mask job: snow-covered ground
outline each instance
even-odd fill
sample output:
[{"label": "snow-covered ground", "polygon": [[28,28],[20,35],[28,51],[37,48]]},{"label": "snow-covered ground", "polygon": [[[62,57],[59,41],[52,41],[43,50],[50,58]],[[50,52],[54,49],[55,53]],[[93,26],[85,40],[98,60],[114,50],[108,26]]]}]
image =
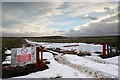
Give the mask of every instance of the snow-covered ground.
[{"label": "snow-covered ground", "polygon": [[[59,48],[67,50],[69,50],[78,49],[75,51],[80,52],[78,51],[83,51],[96,52],[103,52],[103,46],[98,44],[98,45],[91,44],[81,43],[56,43],[42,42],[33,42],[26,39],[25,39],[27,43],[34,45],[35,44],[41,45],[46,48]],[[67,45],[78,45],[80,46],[68,47],[62,47]]]},{"label": "snow-covered ground", "polygon": [[[6,56],[5,62],[4,60],[2,63],[3,64],[11,64],[11,56]],[[11,50],[6,50],[5,53],[7,55],[11,54]]]},{"label": "snow-covered ground", "polygon": [[63,65],[55,61],[52,54],[48,52],[44,52],[44,56],[43,54],[44,58],[44,59],[48,59],[49,62],[50,60],[50,64],[48,65],[49,67],[50,68],[43,71],[39,71],[34,73],[29,73],[31,74],[25,76],[13,77],[16,78],[54,78],[59,76],[63,78],[93,78],[91,76],[87,76],[87,75],[80,72],[76,70],[72,69],[72,68],[65,65]]},{"label": "snow-covered ground", "polygon": [[3,64],[11,64],[11,56],[6,56],[5,62],[4,60],[2,63]]},{"label": "snow-covered ground", "polygon": [[11,50],[7,50],[6,49],[5,54],[11,54]]},{"label": "snow-covered ground", "polygon": [[[67,54],[62,57],[64,58],[68,61],[73,64],[78,65],[84,66],[93,70],[100,71],[103,73],[101,74],[109,74],[113,76],[118,77],[118,57],[119,56],[106,59],[103,59],[96,55],[94,52],[102,52],[102,47],[103,49],[102,45],[98,45],[82,43],[54,43],[38,42],[33,42],[26,39],[27,42],[33,45],[36,44],[42,45],[43,46],[47,48],[58,48],[70,50],[75,49],[77,49],[78,52],[82,50],[83,51],[89,51],[94,54],[91,56],[79,57],[81,56]],[[14,77],[15,78],[54,78],[60,76],[58,77],[65,78],[92,78],[93,76],[88,75],[83,72],[80,72],[80,71],[73,68],[69,66],[62,64],[61,64],[54,60],[53,55],[49,52],[44,52],[43,54],[44,59],[46,59],[51,62],[50,63],[49,65],[48,63],[49,69],[43,70],[45,71],[40,71],[28,74],[29,75]],[[80,46],[73,47],[69,48],[71,47],[62,47],[66,45],[78,45]],[[56,52],[56,54],[60,54],[58,53]]]},{"label": "snow-covered ground", "polygon": [[105,61],[118,64],[118,58],[120,58],[120,56],[115,56],[117,57],[107,58],[109,59],[104,59]]},{"label": "snow-covered ground", "polygon": [[[43,70],[45,71],[40,71],[32,73],[31,73],[28,75],[24,76],[14,77],[15,78],[54,78],[59,76],[63,78],[93,78],[93,77],[79,71],[65,65],[61,64],[54,60],[53,56],[52,54],[48,52],[44,52],[44,59],[46,59],[51,62],[50,63],[49,65],[48,63],[49,69]],[[78,57],[80,56],[67,54],[62,57],[66,59],[69,61],[74,64],[85,66],[89,68],[92,68],[93,70],[97,70],[102,72],[105,73],[118,77],[118,67],[117,65],[107,64],[99,63],[95,62],[83,57]],[[113,58],[115,63],[117,63],[116,60],[118,58]],[[110,59],[106,60],[108,59],[105,60],[107,61]]]},{"label": "snow-covered ground", "polygon": [[[107,73],[111,75],[113,75],[117,77],[118,77],[118,65],[108,64],[100,63],[92,61],[86,58],[75,55],[71,55],[68,54],[64,55],[67,59],[69,61],[74,64],[86,66],[95,70],[101,71]],[[117,60],[119,58],[114,58],[114,63],[118,63]],[[109,59],[106,59],[106,61],[109,61]],[[98,56],[96,57],[100,58]],[[96,58],[96,60],[97,60],[97,59]],[[102,60],[103,59],[101,59],[101,60]],[[99,59],[99,60],[100,60],[100,59]]]}]

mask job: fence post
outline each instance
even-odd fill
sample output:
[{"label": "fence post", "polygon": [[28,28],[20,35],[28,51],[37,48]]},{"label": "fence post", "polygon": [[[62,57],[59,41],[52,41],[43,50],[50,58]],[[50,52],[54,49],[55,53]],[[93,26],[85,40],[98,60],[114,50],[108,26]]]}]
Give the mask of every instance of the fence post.
[{"label": "fence post", "polygon": [[41,70],[43,70],[43,51],[44,47],[41,47]]},{"label": "fence post", "polygon": [[103,58],[106,58],[106,43],[105,42],[101,43],[103,44]]},{"label": "fence post", "polygon": [[109,57],[110,52],[109,54],[109,44],[107,44],[107,54]]},{"label": "fence post", "polygon": [[39,70],[40,69],[39,60],[39,47],[36,47],[36,70]]}]

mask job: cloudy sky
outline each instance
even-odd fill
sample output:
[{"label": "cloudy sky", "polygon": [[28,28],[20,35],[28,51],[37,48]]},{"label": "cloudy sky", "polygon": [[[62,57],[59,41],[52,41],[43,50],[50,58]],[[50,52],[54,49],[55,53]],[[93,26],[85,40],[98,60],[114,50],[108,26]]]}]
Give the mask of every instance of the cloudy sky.
[{"label": "cloudy sky", "polygon": [[114,35],[118,34],[118,3],[116,2],[3,2],[2,5],[2,36],[5,37],[31,37],[50,36],[99,36],[110,35]]}]

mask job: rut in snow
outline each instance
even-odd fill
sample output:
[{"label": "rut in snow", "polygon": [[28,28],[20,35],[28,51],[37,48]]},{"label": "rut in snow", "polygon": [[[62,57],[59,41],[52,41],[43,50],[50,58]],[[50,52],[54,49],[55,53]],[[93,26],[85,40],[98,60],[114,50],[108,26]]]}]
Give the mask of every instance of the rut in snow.
[{"label": "rut in snow", "polygon": [[103,60],[101,60],[97,58],[87,57],[83,57],[85,58],[92,61],[99,63],[106,64],[110,64],[120,66],[120,64],[108,62]]},{"label": "rut in snow", "polygon": [[87,74],[88,76],[92,76],[96,78],[118,78],[116,76],[103,72],[96,70],[92,69],[92,68],[80,65],[74,64],[70,62],[64,57],[59,57],[61,56],[57,57],[57,55],[53,55],[55,60],[59,63],[66,65],[81,72]]}]

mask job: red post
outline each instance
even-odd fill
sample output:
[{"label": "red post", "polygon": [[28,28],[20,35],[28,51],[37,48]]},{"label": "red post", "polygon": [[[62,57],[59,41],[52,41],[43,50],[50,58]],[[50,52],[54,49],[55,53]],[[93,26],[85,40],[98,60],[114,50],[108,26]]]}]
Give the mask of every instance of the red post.
[{"label": "red post", "polygon": [[44,47],[41,47],[41,70],[43,70],[43,51]]},{"label": "red post", "polygon": [[103,44],[103,58],[107,57],[106,56],[106,43],[105,42],[101,43]]},{"label": "red post", "polygon": [[39,65],[40,67],[39,62],[39,47],[36,47],[36,70],[39,70],[40,69]]},{"label": "red post", "polygon": [[106,56],[106,42],[101,42],[103,43],[94,43],[94,45],[101,44],[103,45],[103,58],[107,57]]}]

